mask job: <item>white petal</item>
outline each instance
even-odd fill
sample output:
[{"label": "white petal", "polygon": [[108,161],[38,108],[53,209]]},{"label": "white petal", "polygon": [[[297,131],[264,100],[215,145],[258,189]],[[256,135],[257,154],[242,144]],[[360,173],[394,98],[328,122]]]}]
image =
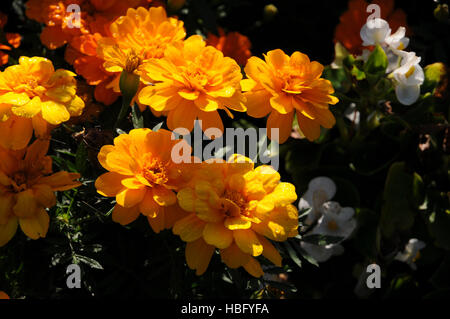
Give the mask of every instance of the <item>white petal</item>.
[{"label": "white petal", "polygon": [[322,190],[326,193],[327,197],[327,201],[329,200],[335,195],[336,191],[336,184],[330,178],[322,176],[314,178],[310,181],[308,187],[308,191],[311,191],[314,195],[314,192],[318,190]]},{"label": "white petal", "polygon": [[362,28],[360,31],[360,35],[363,41],[363,46],[375,45],[384,43],[386,39],[390,34],[391,30],[388,23],[382,19],[377,18],[368,21]]},{"label": "white petal", "polygon": [[308,254],[309,255],[318,262],[324,262],[331,258],[333,255],[334,250],[332,246],[327,248],[327,246],[320,246],[305,242],[301,242],[300,244],[302,249],[304,249]]},{"label": "white petal", "polygon": [[407,86],[405,85],[396,85],[395,90],[397,98],[401,104],[406,105],[410,105],[416,102],[418,99],[420,95],[420,85]]},{"label": "white petal", "polygon": [[340,212],[339,214],[342,219],[347,220],[348,220],[353,217],[355,212],[353,208],[349,207],[343,207]]}]

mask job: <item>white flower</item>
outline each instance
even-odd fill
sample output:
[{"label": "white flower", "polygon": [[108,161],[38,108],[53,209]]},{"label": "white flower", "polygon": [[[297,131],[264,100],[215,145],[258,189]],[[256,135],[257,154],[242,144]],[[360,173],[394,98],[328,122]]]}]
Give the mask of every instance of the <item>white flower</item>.
[{"label": "white flower", "polygon": [[370,46],[379,45],[386,49],[390,48],[397,50],[403,50],[408,46],[409,42],[409,38],[405,37],[406,30],[405,27],[399,27],[395,33],[391,34],[391,30],[387,21],[379,18],[369,20],[360,30],[360,35],[363,41],[363,46]]},{"label": "white flower", "polygon": [[384,43],[386,44],[393,49],[398,50],[403,50],[408,46],[409,42],[409,38],[405,37],[406,30],[405,27],[399,27],[397,31],[394,34],[390,35],[385,39]]},{"label": "white flower", "polygon": [[416,270],[417,268],[415,262],[420,256],[420,250],[426,247],[425,243],[415,238],[413,238],[409,240],[409,241],[405,246],[404,251],[400,252],[396,255],[395,260],[398,260],[407,263],[412,269]]},{"label": "white flower", "polygon": [[308,255],[312,257],[315,261],[320,262],[324,262],[331,258],[331,257],[336,255],[340,255],[344,252],[344,248],[341,245],[337,244],[331,244],[323,246],[316,245],[311,243],[303,242],[301,242],[300,245],[303,250],[305,250]]},{"label": "white flower", "polygon": [[360,113],[356,108],[356,104],[354,103],[350,103],[350,104],[346,110],[344,112],[344,116],[352,122],[357,127],[359,127],[360,119]]},{"label": "white flower", "polygon": [[316,177],[309,182],[307,190],[299,202],[299,210],[311,208],[311,210],[308,215],[305,221],[305,225],[310,225],[316,221],[321,215],[320,210],[323,204],[331,199],[335,195],[336,191],[336,185],[330,178],[326,177]]},{"label": "white flower", "polygon": [[416,102],[420,95],[420,87],[424,80],[424,74],[423,70],[419,64],[421,58],[416,56],[415,52],[396,51],[397,54],[401,56],[401,66],[393,71],[392,75],[395,81],[395,90],[397,98],[402,105],[410,105]]},{"label": "white flower", "polygon": [[[322,215],[319,219],[317,225],[309,232],[305,236],[317,234],[318,235],[341,237],[340,243],[341,242],[349,237],[353,232],[356,227],[356,222],[353,217],[354,213],[353,208],[347,207],[342,208],[339,203],[331,201],[324,203],[320,209]],[[344,248],[338,243],[328,244],[323,246],[301,241],[300,244],[301,248],[305,250],[309,256],[313,258],[318,262],[323,262],[335,255],[343,254]]]},{"label": "white flower", "polygon": [[339,203],[331,201],[323,204],[321,208],[322,215],[319,219],[317,224],[311,232],[311,234],[316,234],[328,236],[342,237],[342,241],[343,240],[349,237],[352,233],[356,227],[356,220],[353,218],[354,214],[354,209],[350,207],[341,207]]},{"label": "white flower", "polygon": [[388,22],[380,18],[370,19],[360,30],[360,35],[363,41],[363,46],[370,46],[379,44],[380,45],[384,44],[386,39],[390,36],[391,32]]},{"label": "white flower", "polygon": [[[374,19],[368,21],[361,29],[360,33],[364,46],[370,46],[379,44],[385,52],[388,59],[388,65],[386,73],[390,73],[399,66],[400,57],[398,51],[406,48],[409,43],[409,38],[405,37],[406,30],[405,27],[399,27],[395,33],[391,34],[391,30],[388,23],[382,19]],[[360,58],[366,62],[371,54],[371,51],[364,49]]]}]

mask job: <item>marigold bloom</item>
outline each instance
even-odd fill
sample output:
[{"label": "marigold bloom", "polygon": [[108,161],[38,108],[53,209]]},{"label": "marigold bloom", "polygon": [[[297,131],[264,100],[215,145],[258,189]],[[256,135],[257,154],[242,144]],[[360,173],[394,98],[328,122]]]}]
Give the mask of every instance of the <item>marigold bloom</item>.
[{"label": "marigold bloom", "polygon": [[52,173],[52,158],[46,155],[49,145],[49,140],[37,140],[26,149],[16,151],[0,149],[0,203],[0,246],[5,245],[14,235],[19,224],[24,234],[33,239],[38,239],[46,236],[49,225],[49,216],[45,208],[52,208],[56,203],[55,191],[65,191],[81,185],[77,180],[81,175],[75,173],[62,172]]},{"label": "marigold bloom", "polygon": [[223,131],[223,123],[217,110],[222,109],[226,111],[230,117],[233,117],[229,109],[243,112],[247,109],[243,104],[244,99],[241,90],[240,82],[242,75],[240,67],[233,59],[223,56],[222,52],[211,46],[206,46],[201,36],[191,36],[180,45],[167,47],[164,58],[160,59],[151,59],[143,65],[141,77],[146,81],[156,83],[152,86],[147,86],[142,89],[138,97],[139,102],[145,105],[149,105],[153,111],[167,113],[167,124],[170,130],[183,127],[191,131],[197,118],[203,121],[202,125],[203,130],[212,127],[217,128]]},{"label": "marigold bloom", "polygon": [[170,44],[181,42],[185,37],[186,33],[182,21],[175,18],[167,17],[164,7],[153,7],[148,10],[142,7],[136,9],[130,8],[125,16],[122,16],[112,23],[110,27],[111,37],[102,38],[98,40],[97,55],[104,61],[103,65],[106,71],[116,73],[116,77],[109,85],[113,87],[114,91],[119,92],[118,80],[121,72],[125,70],[131,73],[134,72],[139,75],[141,65],[146,61],[153,58],[158,59],[163,57],[166,47]]},{"label": "marigold bloom", "polygon": [[[334,42],[340,42],[351,54],[360,55],[363,49],[362,42],[360,35],[360,30],[367,21],[367,17],[371,14],[366,11],[369,4],[366,0],[350,0],[348,4],[348,10],[341,15],[340,22],[335,30]],[[406,27],[408,35],[410,33],[406,20],[406,15],[402,9],[394,9],[394,0],[375,0],[370,3],[380,5],[380,17],[388,22],[392,30],[396,30],[402,26]]]},{"label": "marigold bloom", "polygon": [[[21,36],[17,33],[4,33],[5,38],[7,42],[9,45],[4,44],[0,44],[0,50],[4,50],[9,51],[11,50],[11,45],[14,49],[15,48],[19,47],[21,40]],[[9,55],[6,53],[2,51],[0,51],[0,66],[7,64],[9,59]],[[0,29],[3,29],[5,25],[7,22],[7,16],[3,13],[0,12]]]},{"label": "marigold bloom", "polygon": [[[29,18],[45,24],[41,37],[42,43],[50,49],[55,49],[67,43],[65,57],[67,62],[74,65],[76,73],[83,76],[90,85],[95,85],[95,99],[107,105],[112,104],[120,95],[107,86],[114,78],[114,74],[106,71],[103,67],[103,60],[97,57],[97,42],[100,38],[111,36],[109,29],[110,24],[118,17],[125,14],[129,7],[156,5],[161,5],[161,1],[143,0],[130,0],[126,1],[118,0],[31,0],[26,3],[26,13]],[[76,23],[71,11],[67,12],[67,7],[71,4],[78,4],[81,10],[80,19],[80,28],[70,28],[69,23]]]},{"label": "marigold bloom", "polygon": [[230,32],[225,34],[224,30],[221,28],[219,28],[219,37],[212,33],[209,33],[206,40],[207,44],[213,46],[223,52],[224,56],[230,57],[236,60],[237,63],[241,65],[245,65],[251,56],[251,43],[249,39],[245,36],[237,32]]},{"label": "marigold bloom", "polygon": [[1,291],[0,292],[0,299],[10,299],[10,298],[5,292]]},{"label": "marigold bloom", "polygon": [[129,224],[138,218],[141,213],[148,218],[149,224],[156,233],[166,228],[170,228],[178,217],[182,217],[183,213],[176,204],[176,197],[174,190],[184,183],[189,174],[184,170],[185,164],[176,164],[171,157],[172,147],[178,143],[187,143],[182,140],[171,140],[171,132],[162,129],[155,131],[148,129],[134,129],[128,134],[122,134],[114,139],[114,145],[107,145],[102,147],[98,156],[99,163],[109,171],[98,178],[95,183],[98,193],[104,196],[116,198],[116,203],[112,215],[113,220],[123,225]]},{"label": "marigold bloom", "polygon": [[30,140],[34,129],[37,137],[47,138],[52,125],[57,125],[70,119],[71,116],[78,116],[82,113],[84,106],[83,100],[76,95],[76,82],[74,73],[63,69],[55,70],[51,61],[41,57],[20,57],[18,65],[10,66],[0,73],[0,145],[6,148],[19,149],[25,148]]},{"label": "marigold bloom", "polygon": [[291,203],[298,199],[293,184],[280,182],[280,176],[272,167],[265,165],[255,168],[251,160],[235,153],[227,162],[204,162],[195,172],[190,183],[179,191],[177,195],[180,207],[191,213],[184,218],[177,221],[173,228],[174,234],[180,235],[181,239],[186,242],[186,259],[189,267],[196,270],[197,275],[203,274],[207,268],[215,248],[220,250],[222,261],[230,268],[244,267],[252,276],[259,277],[264,273],[255,257],[262,255],[268,259],[276,265],[281,266],[282,257],[268,239],[276,241],[284,241],[297,235],[298,221],[298,211]]},{"label": "marigold bloom", "polygon": [[295,111],[297,116],[298,124],[304,136],[311,142],[320,136],[320,126],[331,128],[335,123],[335,118],[328,108],[328,104],[336,104],[339,100],[331,95],[334,91],[331,82],[320,77],[324,67],[316,61],[310,62],[308,56],[297,51],[289,57],[281,49],[268,51],[264,61],[256,57],[250,58],[244,70],[248,78],[241,81],[244,94],[247,99],[247,112],[250,116],[258,118],[263,117],[270,113],[267,121],[268,135],[271,139],[271,128],[279,128],[279,143],[285,142],[290,135]]}]

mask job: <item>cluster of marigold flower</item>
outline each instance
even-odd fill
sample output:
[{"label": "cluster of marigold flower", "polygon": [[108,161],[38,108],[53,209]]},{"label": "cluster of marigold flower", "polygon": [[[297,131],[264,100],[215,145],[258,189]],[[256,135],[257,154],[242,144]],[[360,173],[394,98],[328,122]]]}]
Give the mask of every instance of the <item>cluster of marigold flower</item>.
[{"label": "cluster of marigold flower", "polygon": [[[48,59],[39,57],[21,57],[18,64],[6,68],[0,75],[0,157],[5,160],[0,161],[0,246],[5,245],[14,235],[19,224],[28,237],[35,239],[46,236],[49,222],[48,209],[56,204],[55,191],[64,191],[81,185],[78,174],[64,172],[52,173],[52,158],[46,155],[52,128],[87,111],[74,76],[81,75],[89,85],[95,86],[94,99],[106,105],[112,104],[121,94],[121,76],[132,76],[138,81],[132,102],[138,104],[143,112],[148,106],[155,116],[165,116],[167,127],[171,130],[182,127],[192,131],[195,119],[202,120],[202,130],[212,127],[224,130],[218,110],[223,110],[232,119],[232,111],[245,112],[251,117],[260,118],[267,116],[267,128],[279,128],[279,143],[285,142],[291,133],[295,114],[302,135],[312,142],[320,136],[321,127],[332,128],[336,121],[328,106],[338,103],[331,83],[322,77],[323,66],[299,52],[288,55],[279,49],[267,52],[262,59],[250,55],[250,44],[247,38],[237,33],[209,35],[207,41],[198,35],[187,37],[183,22],[174,17],[168,17],[164,7],[150,0],[121,1],[117,0],[29,0],[26,5],[29,18],[45,24],[41,37],[43,44],[52,49],[66,45],[65,58],[76,71],[56,70]],[[169,130],[154,131],[142,127],[114,138],[114,145],[103,145],[98,155],[99,162],[108,171],[97,179],[95,185],[101,195],[115,198],[116,203],[112,215],[114,221],[126,226],[144,214],[155,233],[168,228],[186,242],[186,263],[199,275],[205,272],[217,248],[223,262],[230,268],[244,267],[252,276],[260,277],[264,272],[256,258],[261,255],[277,265],[281,265],[281,256],[271,241],[283,241],[298,234],[298,211],[292,204],[297,198],[294,186],[280,181],[280,175],[269,166],[255,167],[251,160],[235,153],[228,161],[207,161],[196,164],[175,163],[171,156],[173,146],[185,141],[173,139]],[[65,8],[74,2],[81,7],[80,28],[69,28],[68,21],[73,17]],[[244,65],[245,80],[239,64]],[[234,51],[233,42],[239,43]]]}]

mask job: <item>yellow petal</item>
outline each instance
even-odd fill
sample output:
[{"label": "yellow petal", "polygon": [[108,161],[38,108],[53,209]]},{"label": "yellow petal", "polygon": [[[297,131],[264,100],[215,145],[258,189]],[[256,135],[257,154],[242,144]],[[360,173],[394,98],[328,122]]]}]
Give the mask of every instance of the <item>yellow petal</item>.
[{"label": "yellow petal", "polygon": [[186,242],[191,242],[196,240],[201,237],[204,229],[205,223],[201,220],[194,214],[191,214],[181,219],[175,223],[172,230],[175,235],[179,235],[182,240]]},{"label": "yellow petal", "polygon": [[137,205],[133,207],[125,208],[117,204],[116,204],[113,211],[112,215],[112,219],[113,221],[121,224],[122,225],[126,225],[134,221],[138,218],[140,214],[139,209],[139,205]]},{"label": "yellow petal", "polygon": [[53,190],[49,185],[43,184],[37,184],[32,187],[34,194],[34,196],[39,204],[41,204],[43,207],[50,208],[56,205],[56,198],[55,194]]},{"label": "yellow petal", "polygon": [[234,243],[233,244],[228,247],[228,248],[221,250],[220,251],[221,258],[224,263],[229,267],[234,269],[243,266],[248,263],[248,262],[251,257],[250,255],[245,253]]},{"label": "yellow petal", "polygon": [[264,271],[263,271],[259,262],[254,258],[250,258],[248,262],[244,265],[243,266],[246,271],[251,275],[257,278],[258,278],[264,275]]},{"label": "yellow petal", "polygon": [[158,233],[165,228],[165,215],[164,208],[160,208],[162,209],[153,217],[148,216],[147,219],[152,229],[155,233]]},{"label": "yellow petal", "polygon": [[12,107],[11,110],[15,115],[28,118],[31,118],[38,114],[41,110],[41,102],[40,98],[37,96],[28,102],[20,106]]},{"label": "yellow petal", "polygon": [[143,188],[139,189],[124,189],[116,195],[116,200],[119,205],[123,207],[128,208],[133,207],[139,204],[143,199],[146,193],[146,188]]},{"label": "yellow petal", "polygon": [[217,223],[207,223],[203,231],[203,237],[205,242],[218,248],[221,249],[227,248],[233,241],[233,232],[226,228],[224,226],[222,222]]},{"label": "yellow petal", "polygon": [[34,217],[30,218],[20,218],[19,223],[22,230],[28,237],[35,240],[46,236],[48,230],[49,224],[50,219],[48,214],[44,208],[38,208]]},{"label": "yellow petal", "polygon": [[196,270],[196,275],[202,275],[206,270],[208,266],[215,249],[214,246],[209,245],[204,242],[201,238],[195,241],[187,243],[185,251],[186,259],[187,264],[190,269]]},{"label": "yellow petal", "polygon": [[69,120],[70,119],[70,115],[66,108],[63,104],[57,103],[53,101],[47,101],[41,103],[42,116],[45,120],[51,124],[56,125]]},{"label": "yellow petal", "polygon": [[13,209],[15,215],[21,218],[29,218],[33,217],[36,213],[38,206],[32,190],[31,189],[27,189],[27,190],[21,192],[16,195],[16,203]]},{"label": "yellow petal", "polygon": [[123,190],[124,186],[122,184],[122,180],[126,177],[115,172],[108,172],[101,175],[95,182],[95,186],[98,193],[104,196],[109,197],[115,197],[119,192]]},{"label": "yellow petal", "polygon": [[224,223],[225,227],[231,230],[245,229],[249,229],[252,225],[252,223],[251,222],[240,217],[228,217],[230,218],[226,218]]},{"label": "yellow petal", "polygon": [[1,247],[8,243],[16,233],[18,225],[18,219],[15,217],[10,217],[6,223],[7,224],[0,224],[0,247]]},{"label": "yellow petal", "polygon": [[265,237],[258,235],[258,238],[260,242],[263,246],[263,250],[262,255],[273,263],[277,266],[280,267],[282,266],[282,258],[278,251]]},{"label": "yellow petal", "polygon": [[148,188],[144,197],[140,204],[140,210],[142,214],[148,217],[153,218],[157,216],[162,209],[162,208],[159,204],[154,201],[153,196],[153,191],[149,188]]},{"label": "yellow petal", "polygon": [[169,206],[175,204],[177,198],[174,192],[162,186],[157,186],[153,188],[153,199],[161,206]]},{"label": "yellow petal", "polygon": [[263,251],[263,247],[258,239],[256,234],[252,230],[248,229],[239,229],[232,232],[237,246],[244,252],[252,255],[253,256],[260,256]]},{"label": "yellow petal", "polygon": [[182,209],[189,212],[195,212],[195,199],[194,190],[190,188],[184,188],[179,191],[177,195],[178,201],[179,204]]},{"label": "yellow petal", "polygon": [[13,199],[14,199],[12,194],[4,193],[5,194],[0,194],[0,225],[5,225],[9,220],[13,213],[13,209],[14,203]]}]

